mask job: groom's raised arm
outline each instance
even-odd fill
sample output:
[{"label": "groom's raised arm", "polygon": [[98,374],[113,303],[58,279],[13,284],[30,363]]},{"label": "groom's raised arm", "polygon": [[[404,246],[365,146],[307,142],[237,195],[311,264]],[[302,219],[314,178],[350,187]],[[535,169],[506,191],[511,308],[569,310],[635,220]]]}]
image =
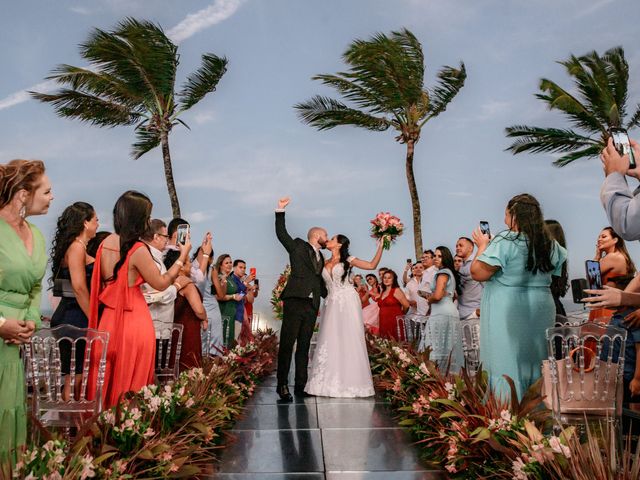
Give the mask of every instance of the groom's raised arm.
[{"label": "groom's raised arm", "polygon": [[289,198],[285,198],[279,200],[278,208],[276,209],[275,216],[275,225],[276,235],[278,239],[287,251],[287,252],[291,252],[294,247],[294,240],[289,234],[286,229],[285,220],[285,208],[289,202]]}]

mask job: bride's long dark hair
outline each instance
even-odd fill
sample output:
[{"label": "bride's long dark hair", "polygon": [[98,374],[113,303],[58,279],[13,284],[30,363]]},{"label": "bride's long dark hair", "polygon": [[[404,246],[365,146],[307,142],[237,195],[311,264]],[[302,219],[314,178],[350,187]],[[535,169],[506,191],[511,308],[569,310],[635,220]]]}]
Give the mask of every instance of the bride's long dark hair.
[{"label": "bride's long dark hair", "polygon": [[340,261],[343,265],[344,271],[342,278],[342,283],[350,275],[352,268],[350,264],[347,259],[350,257],[349,248],[350,244],[350,240],[345,235],[339,234],[336,237],[337,242],[341,245],[339,253],[340,255]]}]

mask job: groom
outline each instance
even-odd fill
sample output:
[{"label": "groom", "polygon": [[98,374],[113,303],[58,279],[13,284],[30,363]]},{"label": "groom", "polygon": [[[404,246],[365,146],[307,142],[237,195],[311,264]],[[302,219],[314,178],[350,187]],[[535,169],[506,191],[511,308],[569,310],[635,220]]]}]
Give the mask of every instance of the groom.
[{"label": "groom", "polygon": [[299,396],[309,396],[303,391],[306,385],[310,343],[313,333],[321,298],[326,296],[327,292],[322,276],[322,270],[324,266],[324,259],[319,250],[325,248],[328,233],[323,228],[314,227],[309,230],[306,241],[299,238],[293,239],[288,233],[285,226],[285,208],[291,200],[287,197],[279,200],[278,207],[275,214],[275,227],[277,237],[289,254],[291,273],[287,284],[281,295],[283,302],[283,317],[278,356],[277,383],[277,392],[281,400],[293,401],[288,386],[288,379],[294,343],[297,341],[295,356],[295,380],[294,395]]}]

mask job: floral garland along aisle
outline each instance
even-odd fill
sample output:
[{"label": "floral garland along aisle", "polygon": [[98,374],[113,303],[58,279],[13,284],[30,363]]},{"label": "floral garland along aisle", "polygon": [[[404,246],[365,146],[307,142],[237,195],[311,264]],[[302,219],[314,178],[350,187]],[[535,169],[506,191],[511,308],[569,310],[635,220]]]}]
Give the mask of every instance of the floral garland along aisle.
[{"label": "floral garland along aisle", "polygon": [[278,339],[272,331],[258,332],[253,341],[243,346],[237,346],[223,356],[207,360],[203,368],[195,368],[182,373],[175,383],[162,386],[153,385],[145,387],[139,392],[128,396],[115,407],[87,422],[78,438],[68,449],[65,441],[52,439],[39,446],[31,446],[20,459],[13,474],[14,478],[54,480],[87,479],[192,478],[210,467],[218,449],[223,447],[224,431],[230,427],[259,380],[273,371]]},{"label": "floral garland along aisle", "polygon": [[270,301],[275,318],[279,320],[283,320],[283,302],[281,298],[282,293],[287,284],[289,277],[291,273],[291,268],[288,264],[280,275],[276,284],[273,289]]},{"label": "floral garland along aisle", "polygon": [[440,463],[453,479],[476,479],[480,478],[529,480],[558,479],[592,480],[596,478],[623,480],[637,479],[640,471],[640,444],[633,450],[630,440],[626,442],[624,451],[616,455],[612,432],[606,428],[599,432],[587,429],[586,442],[582,442],[573,426],[564,430],[558,436],[542,433],[551,431],[550,411],[540,408],[542,401],[539,390],[532,387],[519,403],[512,380],[508,379],[514,400],[505,402],[488,389],[486,372],[471,379],[464,371],[460,374],[443,374],[429,358],[429,352],[415,352],[407,345],[368,335],[368,348],[375,386],[387,399],[400,424],[410,430],[425,461]]}]

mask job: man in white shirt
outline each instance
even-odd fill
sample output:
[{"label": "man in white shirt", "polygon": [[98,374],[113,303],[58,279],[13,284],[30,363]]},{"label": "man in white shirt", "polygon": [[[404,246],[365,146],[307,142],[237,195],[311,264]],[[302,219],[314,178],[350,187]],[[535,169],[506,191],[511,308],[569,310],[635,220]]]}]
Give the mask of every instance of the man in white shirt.
[{"label": "man in white shirt", "polygon": [[428,315],[427,314],[429,306],[427,299],[419,295],[419,290],[428,291],[427,286],[423,284],[424,267],[420,261],[412,266],[412,277],[409,281],[406,286],[407,297],[409,301],[410,307],[408,314]]},{"label": "man in white shirt", "polygon": [[424,251],[421,257],[421,262],[424,268],[423,278],[422,283],[424,287],[422,289],[428,292],[431,292],[431,285],[439,268],[434,265],[435,253],[429,249]]},{"label": "man in white shirt", "polygon": [[[161,348],[160,341],[166,341],[170,338],[172,325],[174,322],[174,304],[178,291],[189,283],[191,280],[183,276],[179,276],[173,284],[163,291],[159,291],[152,288],[149,284],[145,283],[141,285],[141,289],[149,308],[153,322],[156,335],[157,348],[156,352],[165,351]],[[164,274],[167,270],[163,262],[164,256],[163,252],[168,242],[169,238],[166,225],[162,220],[154,219],[150,223],[150,228],[149,232],[143,239],[148,246],[152,256],[161,274]]]},{"label": "man in white shirt", "polygon": [[483,284],[472,279],[470,270],[473,259],[472,256],[474,249],[474,245],[471,239],[464,237],[460,237],[456,244],[456,255],[462,259],[462,264],[459,270],[462,292],[458,299],[458,305],[459,315],[461,320],[479,318],[481,301],[483,292]]}]

